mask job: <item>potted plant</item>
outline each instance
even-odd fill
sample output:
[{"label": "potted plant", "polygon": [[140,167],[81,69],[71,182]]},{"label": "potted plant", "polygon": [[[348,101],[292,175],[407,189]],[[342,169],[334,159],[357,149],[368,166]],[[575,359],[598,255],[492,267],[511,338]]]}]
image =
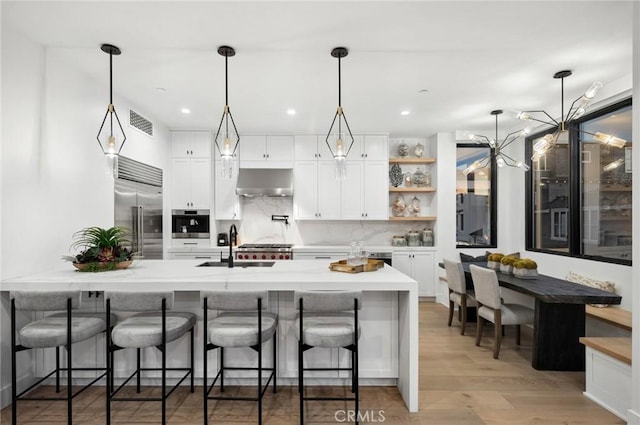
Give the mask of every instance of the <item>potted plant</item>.
[{"label": "potted plant", "polygon": [[500,253],[493,253],[488,256],[487,261],[487,267],[494,270],[499,270],[500,266],[500,262],[504,256],[504,254]]},{"label": "potted plant", "polygon": [[122,245],[130,242],[126,237],[128,233],[127,229],[122,227],[113,227],[106,229],[94,226],[85,228],[78,231],[73,235],[74,242],[70,248],[77,249],[81,249],[80,253],[74,256],[65,256],[64,258],[72,262],[79,271],[94,272],[122,269],[129,267],[133,261],[133,252]]},{"label": "potted plant", "polygon": [[537,264],[534,260],[530,259],[519,259],[514,263],[513,268],[513,275],[525,279],[530,278],[534,278],[538,276],[537,268]]},{"label": "potted plant", "polygon": [[508,274],[512,274],[513,272],[513,266],[515,262],[519,260],[517,257],[507,255],[503,257],[500,261],[500,271],[503,273]]}]

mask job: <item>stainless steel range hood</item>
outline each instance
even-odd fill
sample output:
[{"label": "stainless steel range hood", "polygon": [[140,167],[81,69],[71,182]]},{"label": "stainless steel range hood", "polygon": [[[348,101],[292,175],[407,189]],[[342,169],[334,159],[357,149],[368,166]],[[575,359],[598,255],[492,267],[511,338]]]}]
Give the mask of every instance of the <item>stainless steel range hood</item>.
[{"label": "stainless steel range hood", "polygon": [[289,169],[241,168],[239,171],[236,190],[236,194],[249,197],[256,196],[272,196],[277,197],[292,196],[293,192],[293,170]]}]

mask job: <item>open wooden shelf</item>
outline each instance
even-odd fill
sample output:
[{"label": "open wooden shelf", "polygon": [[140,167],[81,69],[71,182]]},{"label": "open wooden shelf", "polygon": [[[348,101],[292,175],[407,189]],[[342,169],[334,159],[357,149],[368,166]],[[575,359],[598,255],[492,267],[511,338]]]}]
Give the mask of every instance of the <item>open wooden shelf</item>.
[{"label": "open wooden shelf", "polygon": [[437,158],[433,158],[429,157],[431,158],[391,158],[389,159],[389,163],[406,164],[428,164],[435,163]]},{"label": "open wooden shelf", "polygon": [[405,217],[389,217],[390,222],[391,221],[434,221],[436,220],[436,216],[409,216]]},{"label": "open wooden shelf", "polygon": [[388,192],[435,192],[436,190],[435,188],[431,187],[390,187]]}]

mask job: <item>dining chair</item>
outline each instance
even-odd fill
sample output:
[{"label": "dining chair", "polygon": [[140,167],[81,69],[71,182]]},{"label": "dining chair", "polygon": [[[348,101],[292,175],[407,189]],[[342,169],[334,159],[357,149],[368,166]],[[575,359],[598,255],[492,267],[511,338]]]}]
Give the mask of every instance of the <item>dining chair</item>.
[{"label": "dining chair", "polygon": [[525,324],[533,324],[534,320],[534,310],[521,304],[509,303],[503,303],[501,296],[501,291],[496,273],[494,270],[481,267],[474,265],[469,266],[471,272],[475,293],[475,297],[478,307],[478,312],[476,338],[475,345],[479,347],[482,336],[484,321],[493,322],[495,333],[493,352],[493,358],[497,359],[499,355],[502,339],[502,326],[507,325],[516,325],[516,344],[520,345],[520,325]]},{"label": "dining chair", "polygon": [[455,305],[459,305],[461,327],[460,334],[464,336],[467,320],[467,307],[475,307],[476,303],[473,291],[467,290],[465,276],[462,263],[443,258],[449,291],[449,305],[448,326],[451,326],[454,313]]}]

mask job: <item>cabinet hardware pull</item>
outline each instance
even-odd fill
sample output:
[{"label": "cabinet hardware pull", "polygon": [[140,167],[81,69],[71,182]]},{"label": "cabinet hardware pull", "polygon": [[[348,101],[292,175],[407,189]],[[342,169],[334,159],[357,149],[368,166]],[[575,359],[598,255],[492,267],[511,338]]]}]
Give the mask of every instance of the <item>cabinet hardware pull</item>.
[{"label": "cabinet hardware pull", "polygon": [[183,245],[197,245],[197,242],[184,242]]},{"label": "cabinet hardware pull", "polygon": [[315,256],[315,259],[331,259],[331,257],[329,256]]},{"label": "cabinet hardware pull", "polygon": [[368,154],[365,154],[365,158],[368,157]]},{"label": "cabinet hardware pull", "polygon": [[212,256],[195,256],[195,259],[212,259]]}]

